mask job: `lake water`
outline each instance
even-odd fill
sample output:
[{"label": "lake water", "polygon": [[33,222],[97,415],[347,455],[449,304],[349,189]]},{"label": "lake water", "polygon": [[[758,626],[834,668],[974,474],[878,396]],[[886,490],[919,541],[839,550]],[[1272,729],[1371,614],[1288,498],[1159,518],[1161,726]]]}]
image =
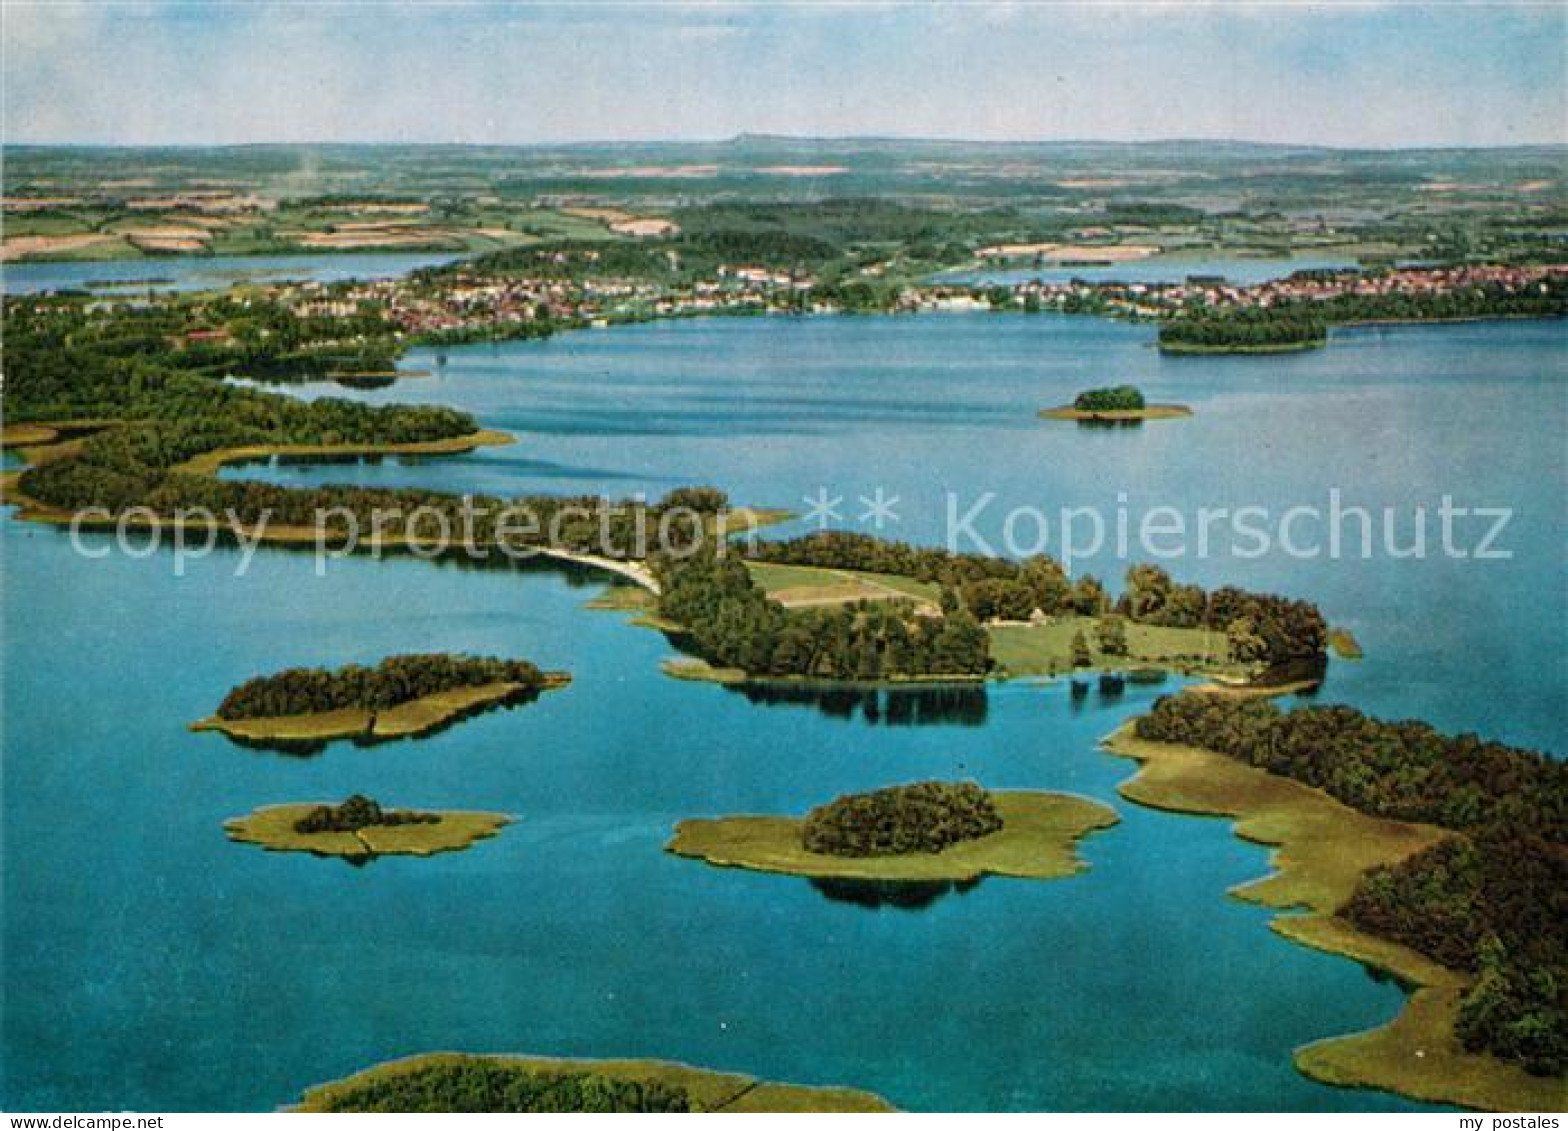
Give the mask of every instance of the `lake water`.
[{"label": "lake water", "polygon": [[[555,571],[472,570],[407,560],[338,562],[318,579],[307,556],[263,551],[238,580],[232,551],[172,572],[168,553],[87,561],[59,533],[10,521],[1,526],[5,647],[3,1107],[12,1110],[271,1108],[315,1082],[427,1049],[668,1058],[783,1080],[867,1087],[908,1108],[1410,1109],[1397,1096],[1323,1088],[1293,1071],[1292,1048],[1389,1019],[1402,994],[1353,963],[1287,944],[1225,890],[1266,871],[1266,852],[1233,838],[1228,823],[1140,810],[1114,794],[1133,767],[1096,750],[1095,740],[1150,703],[1153,689],[1072,704],[1065,686],[1015,683],[929,703],[770,703],[660,675],[663,638],[582,606],[599,586]],[[1284,507],[1320,501],[1330,485],[1371,506],[1457,501],[1514,508],[1505,561],[1304,561],[1285,556],[1170,561],[1177,578],[1267,586],[1316,599],[1368,649],[1362,664],[1334,663],[1323,697],[1560,750],[1567,714],[1559,635],[1568,607],[1561,581],[1567,336],[1561,324],[1473,325],[1341,333],[1325,351],[1282,358],[1160,358],[1149,329],[1074,317],[691,320],[409,357],[406,367],[435,373],[382,392],[299,391],[460,404],[520,442],[455,460],[234,469],[283,481],[419,482],[451,490],[661,492],[680,482],[714,482],[747,501],[796,507],[820,486],[846,496],[843,524],[858,530],[858,494],[899,494],[897,537],[941,541],[945,492],[1051,509],[1064,504]],[[678,819],[735,812],[797,812],[841,792],[927,777],[972,777],[991,787],[1068,790],[1114,804],[1124,822],[1083,842],[1089,873],[1052,883],[990,879],[917,907],[873,906],[794,878],[713,869],[660,850]],[[574,672],[570,688],[420,741],[285,757],[184,730],[244,677],[290,665],[365,662],[408,649],[519,655]],[[519,822],[467,852],[421,860],[382,858],[362,867],[227,843],[221,822],[263,804],[342,797],[355,790],[395,805],[502,809]],[[1034,418],[1081,387],[1126,380],[1195,408],[1193,418],[1106,432]],[[1103,553],[1083,567],[1114,576],[1122,566]]]},{"label": "lake water", "polygon": [[378,279],[399,277],[421,268],[450,262],[456,257],[449,252],[396,253],[348,253],[265,256],[155,257],[134,260],[35,262],[8,263],[0,271],[0,291],[9,294],[26,294],[71,288],[88,289],[110,296],[162,291],[221,289],[235,283],[276,283],[286,281],[338,282],[350,279]]},{"label": "lake water", "polygon": [[1088,282],[1157,283],[1182,283],[1194,276],[1220,277],[1235,285],[1251,285],[1283,278],[1297,271],[1354,268],[1358,265],[1355,259],[1313,256],[1282,258],[1204,257],[1156,256],[1151,258],[1104,265],[1054,265],[1048,261],[1039,266],[1031,265],[950,271],[936,276],[934,281],[983,285],[1008,285],[1031,281],[1065,283],[1080,280]]}]

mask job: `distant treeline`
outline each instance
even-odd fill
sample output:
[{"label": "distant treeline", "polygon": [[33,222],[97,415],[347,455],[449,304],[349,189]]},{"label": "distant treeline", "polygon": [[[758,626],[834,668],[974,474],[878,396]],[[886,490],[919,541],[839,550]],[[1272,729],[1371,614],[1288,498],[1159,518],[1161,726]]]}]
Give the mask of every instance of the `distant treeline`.
[{"label": "distant treeline", "polygon": [[382,710],[439,692],[494,683],[514,683],[526,688],[542,688],[547,678],[529,661],[435,653],[390,656],[373,667],[350,665],[338,669],[296,668],[246,681],[227,694],[217,712],[219,718],[231,720],[319,713],[348,708]]},{"label": "distant treeline", "polygon": [[1268,702],[1182,695],[1163,698],[1135,725],[1138,738],[1204,747],[1321,789],[1348,805],[1375,816],[1431,823],[1463,834],[1395,865],[1369,870],[1340,914],[1370,932],[1410,946],[1443,964],[1479,974],[1459,1013],[1458,1035],[1467,1047],[1518,1061],[1533,1072],[1556,1075],[1568,1067],[1568,765],[1537,752],[1481,740],[1473,735],[1445,736],[1422,722],[1380,722],[1348,707],[1311,707],[1284,713]]},{"label": "distant treeline", "polygon": [[976,784],[928,781],[841,797],[808,813],[802,828],[802,845],[807,851],[849,857],[868,857],[940,852],[954,844],[983,837],[1001,829],[1004,824],[989,793]]},{"label": "distant treeline", "polygon": [[983,674],[990,669],[989,637],[972,616],[960,611],[940,618],[918,615],[909,601],[866,602],[829,608],[787,609],[764,594],[737,556],[716,554],[710,545],[688,557],[655,560],[661,586],[660,613],[683,628],[692,650],[715,665],[738,668],[754,676],[800,676],[836,680],[874,680],[891,678]]},{"label": "distant treeline", "polygon": [[1233,660],[1275,667],[1323,657],[1327,641],[1327,626],[1318,609],[1310,602],[1224,587],[1207,592],[1198,586],[1177,584],[1157,565],[1135,565],[1128,570],[1123,597],[1113,603],[1098,580],[1087,574],[1071,581],[1057,561],[1043,554],[1019,561],[913,546],[852,533],[824,532],[790,540],[758,542],[752,554],[756,559],[776,563],[885,573],[913,578],[942,586],[945,611],[966,610],[979,620],[1025,620],[1033,614],[1095,616],[1114,610],[1138,624],[1184,628],[1206,628],[1226,633]]},{"label": "distant treeline", "polygon": [[686,1088],[654,1080],[622,1080],[594,1072],[548,1071],[477,1057],[424,1064],[410,1070],[379,1074],[336,1087],[322,1106],[328,1112],[450,1113],[560,1113],[689,1112],[692,1106]]},{"label": "distant treeline", "polygon": [[1163,322],[1158,335],[1161,346],[1223,349],[1321,344],[1330,326],[1349,323],[1388,321],[1426,321],[1502,317],[1568,316],[1568,275],[1553,274],[1526,288],[1513,288],[1501,283],[1483,283],[1437,292],[1407,291],[1371,295],[1347,294],[1321,300],[1297,300],[1278,303],[1267,308],[1245,307],[1196,308]]}]

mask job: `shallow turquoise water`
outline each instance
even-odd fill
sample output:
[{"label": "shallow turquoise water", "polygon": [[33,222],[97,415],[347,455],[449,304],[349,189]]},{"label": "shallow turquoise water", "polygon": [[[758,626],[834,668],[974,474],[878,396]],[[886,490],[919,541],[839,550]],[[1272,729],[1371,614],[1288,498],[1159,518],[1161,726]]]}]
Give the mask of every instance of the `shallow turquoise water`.
[{"label": "shallow turquoise water", "polygon": [[[553,571],[465,570],[410,560],[341,562],[317,579],[307,557],[263,551],[239,580],[228,552],[172,575],[169,554],[83,560],[59,533],[9,522],[0,527],[4,571],[3,1070],[5,1108],[270,1108],[316,1081],[429,1048],[665,1057],[787,1080],[867,1087],[908,1108],[1406,1109],[1398,1097],[1320,1087],[1294,1073],[1289,1052],[1303,1042],[1379,1023],[1397,1011],[1401,993],[1354,964],[1287,944],[1225,889],[1264,872],[1267,858],[1219,822],[1157,813],[1121,803],[1113,789],[1132,769],[1093,745],[1153,692],[1072,705],[1063,686],[1005,685],[906,725],[808,705],[762,705],[728,690],[661,677],[662,637],[579,607],[598,587]],[[244,470],[282,477],[424,482],[453,489],[661,491],[678,481],[715,481],[746,500],[787,505],[823,484],[850,495],[882,485],[905,498],[900,537],[939,538],[943,488],[1053,506],[1161,491],[1160,502],[1286,501],[1330,483],[1403,502],[1444,490],[1506,499],[1517,509],[1510,562],[1172,562],[1179,578],[1230,578],[1312,596],[1362,637],[1369,659],[1335,666],[1324,695],[1555,748],[1568,715],[1555,645],[1567,611],[1562,585],[1562,325],[1471,326],[1356,333],[1302,358],[1170,361],[1145,348],[1149,331],[1086,320],[954,318],[676,323],[450,353],[437,378],[403,384],[396,396],[466,404],[522,442],[454,462]],[[690,815],[797,811],[843,790],[942,776],[972,776],[990,786],[1070,790],[1116,804],[1124,823],[1084,842],[1090,873],[1053,884],[990,879],[915,910],[834,900],[802,880],[711,869],[661,853],[673,822]],[[337,664],[418,648],[514,654],[575,673],[571,688],[424,740],[294,759],[184,730],[241,678],[291,664]],[[363,868],[227,844],[220,823],[259,804],[342,796],[356,789],[393,804],[504,809],[520,821],[469,852],[424,860],[380,859]],[[1135,378],[1153,395],[1195,405],[1189,421],[1105,434],[1035,421],[1033,411],[1103,377]]]}]

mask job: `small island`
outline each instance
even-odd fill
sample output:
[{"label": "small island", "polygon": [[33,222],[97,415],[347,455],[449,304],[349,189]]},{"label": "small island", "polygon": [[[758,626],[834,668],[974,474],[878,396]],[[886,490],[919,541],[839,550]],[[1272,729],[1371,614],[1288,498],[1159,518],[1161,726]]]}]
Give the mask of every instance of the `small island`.
[{"label": "small island", "polygon": [[247,816],[225,822],[225,831],[232,841],[259,845],[270,851],[306,852],[319,856],[334,856],[359,864],[380,855],[406,855],[423,856],[466,849],[479,840],[494,836],[511,818],[497,813],[456,811],[421,811],[385,809],[373,800],[356,794],[338,805],[314,803],[290,804],[259,808]]},{"label": "small island", "polygon": [[1113,809],[1087,799],[1043,792],[989,792],[972,783],[922,782],[842,797],[811,811],[806,817],[741,816],[680,822],[666,849],[674,854],[706,860],[709,864],[814,878],[907,882],[970,881],[989,875],[1052,880],[1072,875],[1087,867],[1074,852],[1078,839],[1119,822]]},{"label": "small island", "polygon": [[432,1053],[382,1064],[341,1080],[309,1088],[293,1111],[307,1113],[390,1112],[409,1113],[680,1112],[788,1113],[793,1112],[891,1112],[897,1110],[877,1095],[852,1089],[781,1084],[658,1060],[569,1060],[535,1057]]},{"label": "small island", "polygon": [[1071,405],[1043,410],[1038,414],[1041,418],[1055,420],[1069,420],[1090,423],[1122,423],[1185,417],[1192,415],[1190,407],[1178,404],[1152,404],[1147,402],[1141,390],[1129,384],[1088,390],[1078,394]]},{"label": "small island", "polygon": [[336,670],[297,668],[249,680],[229,692],[214,715],[191,724],[192,731],[217,730],[239,743],[313,752],[332,740],[351,739],[362,744],[411,737],[425,737],[481,711],[533,701],[542,691],[566,686],[571,678],[566,672],[544,672],[528,661],[444,654],[408,654],[389,657],[373,668],[352,664]]}]

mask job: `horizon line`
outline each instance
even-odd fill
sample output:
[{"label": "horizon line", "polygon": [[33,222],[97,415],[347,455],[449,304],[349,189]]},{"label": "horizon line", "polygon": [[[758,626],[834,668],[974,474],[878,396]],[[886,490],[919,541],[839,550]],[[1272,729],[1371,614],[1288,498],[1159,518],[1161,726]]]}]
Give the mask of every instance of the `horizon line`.
[{"label": "horizon line", "polygon": [[748,131],[721,137],[669,137],[638,139],[586,138],[546,141],[346,140],[293,140],[138,142],[90,141],[0,141],[0,151],[23,149],[132,150],[194,150],[332,147],[361,148],[538,149],[628,146],[733,145],[749,141],[768,141],[805,144],[964,145],[979,147],[1101,146],[1130,148],[1175,145],[1219,145],[1254,148],[1308,150],[1341,153],[1380,153],[1492,151],[1539,149],[1568,149],[1568,140],[1458,144],[1446,143],[1418,143],[1380,146],[1288,141],[1266,141],[1234,136],[1175,136],[1133,140],[1086,137],[995,139],[954,136],[875,134],[793,134]]}]

